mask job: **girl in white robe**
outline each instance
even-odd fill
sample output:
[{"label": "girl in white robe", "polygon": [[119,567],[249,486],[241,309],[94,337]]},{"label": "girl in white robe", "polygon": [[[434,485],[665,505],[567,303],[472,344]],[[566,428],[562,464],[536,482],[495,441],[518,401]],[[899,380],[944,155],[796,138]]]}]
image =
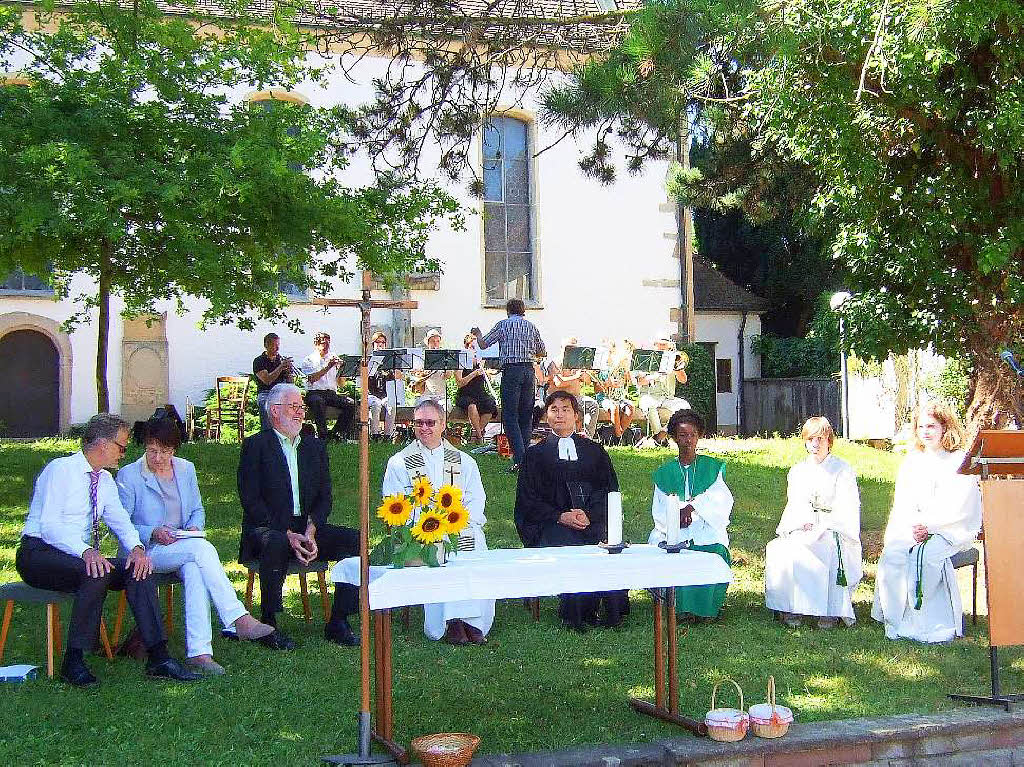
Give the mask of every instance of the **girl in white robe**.
[{"label": "girl in white robe", "polygon": [[915,448],[906,458],[897,475],[893,506],[885,533],[884,548],[878,564],[872,617],[884,623],[886,636],[890,638],[907,638],[930,643],[949,641],[962,634],[962,605],[958,586],[950,558],[958,552],[972,546],[981,526],[981,501],[979,485],[975,477],[957,473],[964,459],[962,430],[949,408],[940,403],[928,403],[914,418]]},{"label": "girl in white robe", "polygon": [[819,628],[831,628],[841,619],[848,626],[856,622],[851,598],[862,576],[862,560],[860,536],[860,503],[855,474],[849,464],[830,453],[835,433],[826,417],[814,417],[805,423],[801,432],[809,457],[790,469],[788,476],[788,501],[776,530],[777,538],[767,545],[765,557],[765,594],[767,607],[778,612],[784,623],[792,628],[798,626],[802,616],[818,618]]}]

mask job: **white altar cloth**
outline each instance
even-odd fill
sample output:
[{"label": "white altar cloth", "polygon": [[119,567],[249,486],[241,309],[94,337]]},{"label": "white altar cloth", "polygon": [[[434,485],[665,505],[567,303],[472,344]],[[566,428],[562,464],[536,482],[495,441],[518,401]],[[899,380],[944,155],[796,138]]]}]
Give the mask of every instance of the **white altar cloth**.
[{"label": "white altar cloth", "polygon": [[[732,581],[731,569],[718,554],[686,550],[671,555],[656,546],[632,545],[619,554],[610,554],[598,546],[581,546],[491,550],[460,553],[442,567],[394,568],[390,566],[371,566],[370,571],[369,598],[371,610],[463,600],[503,599],[615,590],[728,583]],[[331,571],[332,581],[357,585],[360,581],[358,556],[337,562]]]}]

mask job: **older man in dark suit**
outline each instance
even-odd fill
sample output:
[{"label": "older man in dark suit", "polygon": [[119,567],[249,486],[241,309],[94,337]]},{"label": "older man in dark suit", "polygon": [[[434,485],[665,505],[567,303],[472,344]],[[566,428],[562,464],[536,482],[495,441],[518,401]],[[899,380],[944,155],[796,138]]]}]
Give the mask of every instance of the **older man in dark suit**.
[{"label": "older man in dark suit", "polygon": [[[305,408],[300,390],[291,384],[279,384],[271,392],[266,404],[271,426],[243,442],[238,472],[238,487],[243,513],[239,561],[259,560],[262,621],[276,626],[276,613],[282,610],[282,588],[290,561],[295,559],[302,563],[342,559],[359,553],[359,534],[355,529],[327,524],[332,505],[330,467],[324,443],[313,436],[300,436]],[[337,583],[331,618],[325,629],[326,640],[353,647],[358,641],[346,619],[359,608],[357,587]],[[295,643],[279,632],[272,635],[281,647],[292,647]]]}]

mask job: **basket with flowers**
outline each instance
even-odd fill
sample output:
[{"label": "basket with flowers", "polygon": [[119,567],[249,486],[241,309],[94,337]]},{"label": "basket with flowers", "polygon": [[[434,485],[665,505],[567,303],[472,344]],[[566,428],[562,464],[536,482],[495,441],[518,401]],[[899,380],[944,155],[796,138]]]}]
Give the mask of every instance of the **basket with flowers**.
[{"label": "basket with flowers", "polygon": [[377,509],[377,517],[387,525],[386,535],[371,554],[371,563],[378,565],[391,565],[398,567],[421,565],[436,567],[444,564],[448,556],[457,547],[452,537],[457,537],[468,525],[469,513],[462,502],[462,489],[452,485],[443,485],[435,491],[427,476],[414,477],[412,493],[388,495]]}]

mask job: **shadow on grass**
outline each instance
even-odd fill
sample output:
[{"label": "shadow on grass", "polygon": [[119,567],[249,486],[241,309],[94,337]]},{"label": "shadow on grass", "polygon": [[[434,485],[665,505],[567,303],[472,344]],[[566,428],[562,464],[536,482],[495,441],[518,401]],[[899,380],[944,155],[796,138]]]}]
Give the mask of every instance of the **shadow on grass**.
[{"label": "shadow on grass", "polygon": [[[0,685],[0,731],[17,734],[4,742],[7,763],[143,762],[156,753],[165,764],[224,763],[264,764],[310,762],[323,754],[353,751],[356,728],[358,651],[325,643],[315,580],[310,585],[314,621],[303,622],[296,578],[289,578],[281,627],[300,643],[293,653],[275,654],[260,647],[215,639],[215,654],[230,674],[183,687],[144,680],[141,665],[129,660],[88,660],[102,683],[97,690],[77,691],[43,679],[24,685]],[[763,606],[763,553],[784,504],[786,471],[803,453],[799,440],[770,440],[756,450],[725,454],[736,504],[731,532],[737,565],[723,618],[716,624],[679,627],[681,709],[698,717],[708,709],[712,684],[728,676],[741,684],[749,704],[763,700],[767,675],[775,674],[781,701],[806,721],[948,708],[948,692],[983,692],[987,686],[988,658],[984,619],[953,645],[936,647],[888,641],[870,617],[870,583],[863,583],[856,596],[857,625],[837,630],[784,629]],[[635,742],[683,735],[672,726],[633,714],[625,704],[629,695],[653,696],[652,606],[648,593],[632,593],[633,613],[623,628],[576,634],[559,628],[554,598],[542,599],[540,621],[534,622],[519,600],[500,601],[488,646],[456,648],[424,639],[421,608],[413,608],[409,631],[396,619],[394,653],[396,733],[404,739],[428,732],[469,730],[483,736],[482,752],[516,751],[611,742]],[[240,516],[235,490],[238,444],[184,445],[179,454],[196,462],[207,511],[209,535],[239,592],[244,588],[244,572],[236,562]],[[14,579],[13,556],[35,477],[49,459],[76,449],[76,444],[51,442],[0,445],[0,460],[13,481],[0,485],[0,580]],[[650,529],[651,474],[672,452],[610,451],[625,498],[626,538],[644,542]],[[860,472],[865,528],[878,530],[885,524],[897,458],[841,441],[837,451]],[[485,455],[479,462],[487,495],[488,541],[491,547],[519,546],[511,516],[516,482],[501,459]],[[330,446],[334,484],[333,523],[356,525],[358,497],[356,446]],[[4,662],[40,662],[43,656],[43,608],[28,606],[16,608]],[[1024,656],[1017,650],[1004,652],[1004,685],[1011,690],[1024,689]],[[378,499],[376,483],[393,448],[372,445],[373,505]],[[180,604],[171,650],[183,654]],[[117,601],[108,599],[108,622]]]}]

